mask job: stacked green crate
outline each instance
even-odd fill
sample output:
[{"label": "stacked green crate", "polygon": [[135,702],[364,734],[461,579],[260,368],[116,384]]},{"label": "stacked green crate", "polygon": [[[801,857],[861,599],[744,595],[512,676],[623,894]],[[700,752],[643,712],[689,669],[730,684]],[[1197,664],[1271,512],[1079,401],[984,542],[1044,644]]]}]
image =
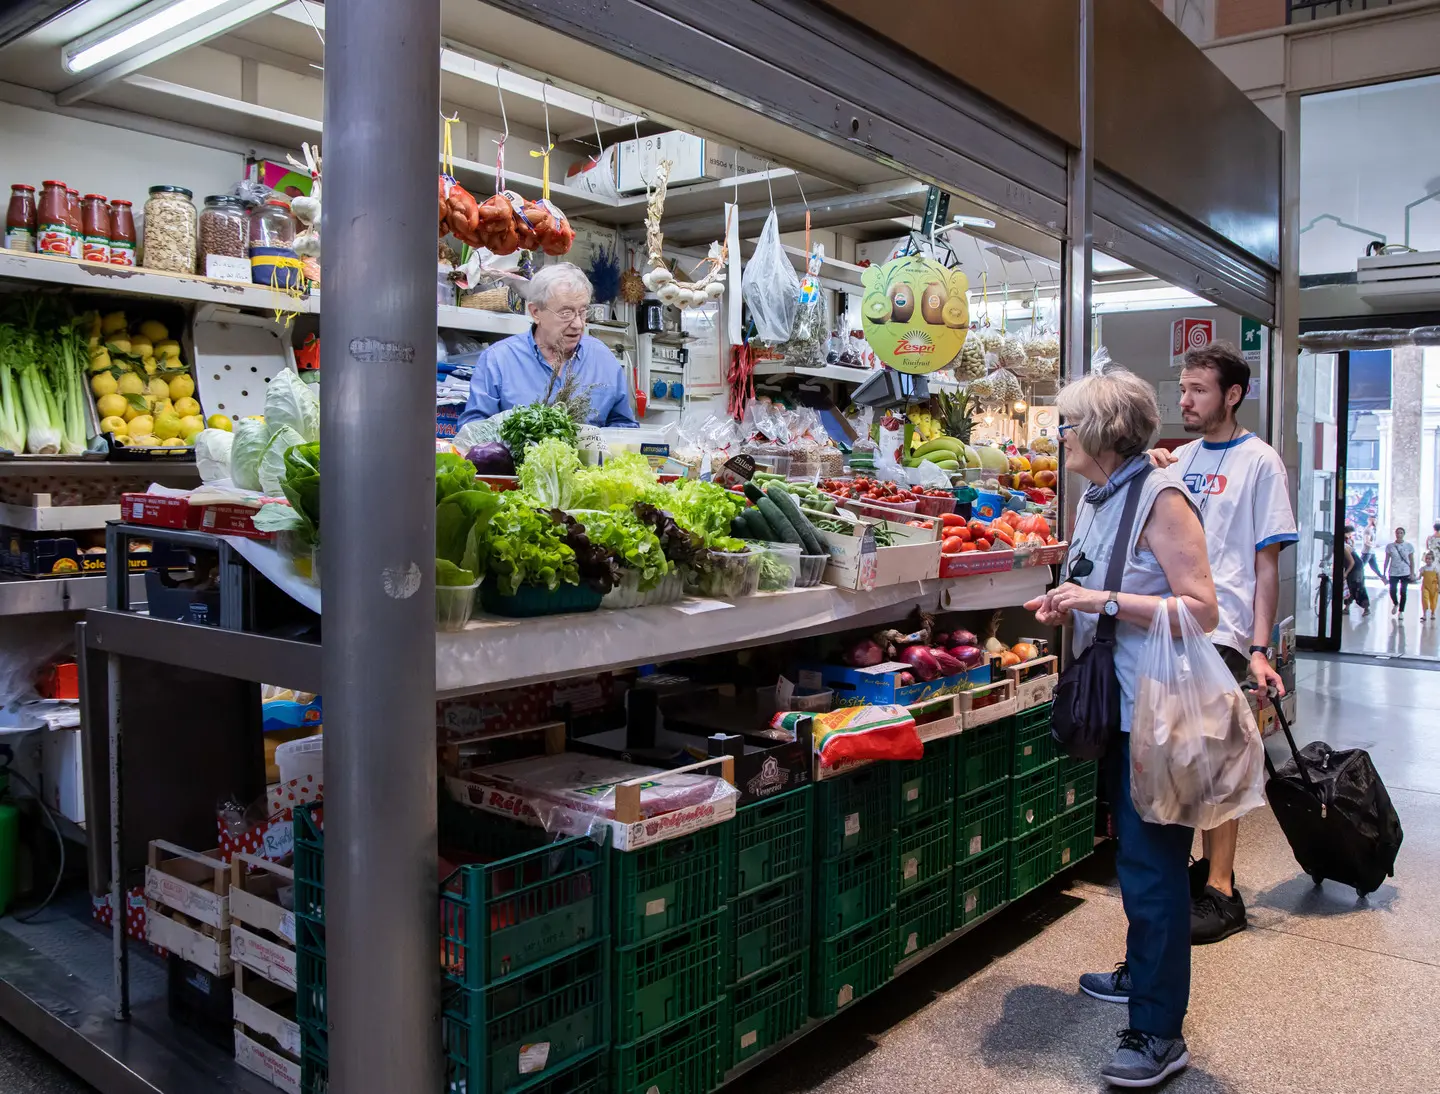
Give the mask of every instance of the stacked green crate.
[{"label": "stacked green crate", "polygon": [[296,1016],[301,1035],[301,1094],[324,1094],[328,1089],[328,1028],[326,1016],[326,960],[325,956],[323,815],[321,802],[298,805],[293,811],[294,869],[297,967]]},{"label": "stacked green crate", "polygon": [[1010,846],[1008,867],[1010,900],[1032,890],[1053,876],[1058,759],[1050,728],[1051,705],[1047,703],[1023,711],[1015,716],[1011,754]]},{"label": "stacked green crate", "polygon": [[896,764],[897,855],[894,866],[897,897],[894,960],[898,965],[941,940],[952,928],[951,887],[955,858],[953,842],[953,795],[956,763],[952,738],[927,742],[923,759]]},{"label": "stacked green crate", "polygon": [[[736,821],[729,821],[635,851],[612,853],[614,968],[613,1056],[616,1092],[660,1090],[670,1094],[705,1094],[720,1083],[725,1067],[725,996],[732,921],[728,898],[734,875]],[[765,872],[752,855],[751,871]]]},{"label": "stacked green crate", "polygon": [[1057,768],[1057,803],[1058,817],[1055,823],[1055,870],[1063,870],[1093,853],[1096,822],[1096,802],[1098,786],[1098,763],[1094,761],[1078,761],[1062,757]]},{"label": "stacked green crate", "polygon": [[830,1016],[887,982],[893,971],[893,941],[898,843],[895,827],[897,788],[895,764],[872,763],[819,782],[814,788],[815,908],[813,932],[811,1014],[820,1017]]},{"label": "stacked green crate", "polygon": [[[951,928],[961,927],[995,910],[1007,901],[1010,784],[1013,744],[1013,720],[1008,718],[964,731],[953,740],[954,766],[954,795],[952,811],[952,845],[955,864],[951,908]],[[999,885],[993,881],[998,862]]]},{"label": "stacked green crate", "polygon": [[727,957],[725,1038],[726,1065],[729,1069],[783,1041],[806,1023],[808,1012],[811,924],[813,815],[811,787],[807,786],[740,808],[733,826],[735,848],[730,879],[730,943]]},{"label": "stacked green crate", "polygon": [[584,836],[554,841],[541,829],[479,814],[465,814],[459,842],[498,860],[460,866],[441,885],[441,959],[443,971],[442,1036],[447,1072],[446,1091],[491,1094],[584,1078],[573,1069],[603,1061],[609,1038],[611,944],[608,896],[608,856],[604,848]]}]

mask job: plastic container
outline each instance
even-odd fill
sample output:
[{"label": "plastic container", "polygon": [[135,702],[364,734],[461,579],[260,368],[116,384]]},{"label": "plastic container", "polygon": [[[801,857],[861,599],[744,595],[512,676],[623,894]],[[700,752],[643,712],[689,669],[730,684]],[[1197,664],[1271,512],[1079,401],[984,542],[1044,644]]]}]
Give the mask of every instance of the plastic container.
[{"label": "plastic container", "polygon": [[1011,841],[1009,849],[1010,877],[1010,899],[1014,900],[1038,887],[1054,875],[1056,854],[1055,845],[1055,825],[1053,821],[1042,825],[1032,832]]},{"label": "plastic container", "polygon": [[822,860],[816,867],[817,911],[815,921],[816,934],[822,937],[834,937],[861,924],[891,907],[895,901],[897,873],[898,838],[892,831],[884,841],[835,859]]},{"label": "plastic container", "polygon": [[896,806],[896,820],[903,820],[917,817],[949,805],[953,792],[954,766],[952,738],[927,742],[924,747],[924,756],[917,760],[895,763],[897,793]]},{"label": "plastic container", "polygon": [[858,768],[846,774],[817,783],[815,789],[815,839],[817,856],[830,858],[850,852],[888,837],[893,830],[893,799],[892,774],[889,764],[877,763]]},{"label": "plastic container", "polygon": [[684,596],[684,580],[677,570],[664,575],[652,589],[643,592],[639,590],[640,575],[637,571],[625,570],[620,581],[609,593],[605,594],[600,603],[600,609],[627,609],[673,603]]},{"label": "plastic container", "polygon": [[1054,867],[1057,871],[1065,869],[1095,852],[1096,805],[1093,800],[1060,815],[1055,822],[1055,858]]},{"label": "plastic container", "polygon": [[1047,703],[1030,709],[1014,716],[1012,775],[1017,776],[1031,772],[1051,763],[1058,757],[1050,728],[1051,704]]},{"label": "plastic container", "polygon": [[807,951],[810,939],[810,874],[803,872],[768,886],[732,903],[730,910],[732,922],[726,983],[738,983],[780,962]]},{"label": "plastic container", "polygon": [[488,613],[510,617],[533,617],[552,614],[593,611],[599,608],[604,595],[587,586],[562,584],[553,591],[539,586],[521,585],[514,595],[501,594],[493,583],[484,583],[480,591],[481,605]]},{"label": "plastic container", "polygon": [[617,1041],[628,1042],[648,1035],[704,1007],[722,994],[725,981],[725,959],[729,916],[723,912],[635,946],[615,948],[615,1033]]},{"label": "plastic container", "polygon": [[759,567],[758,592],[784,591],[795,587],[798,581],[801,565],[801,549],[798,545],[775,542],[766,542],[759,549],[760,560]]},{"label": "plastic container", "polygon": [[760,572],[761,550],[753,548],[738,552],[709,551],[706,566],[695,576],[692,584],[687,585],[687,590],[706,597],[729,599],[753,595],[758,591]]},{"label": "plastic container", "polygon": [[986,789],[966,795],[956,801],[954,843],[957,863],[981,855],[995,847],[1004,844],[1009,837],[1010,825],[1009,807],[1010,786],[1008,778]]},{"label": "plastic container", "polygon": [[730,881],[730,861],[732,849],[731,824],[716,825],[639,850],[612,853],[615,902],[613,933],[616,946],[629,946],[710,916],[725,907]]},{"label": "plastic container", "polygon": [[897,966],[939,942],[951,929],[952,868],[947,866],[943,874],[926,884],[898,897],[895,915],[896,927],[894,946],[894,959]]},{"label": "plastic container", "polygon": [[1012,778],[1011,838],[1023,835],[1053,820],[1057,811],[1057,766],[1053,761],[1049,765]]},{"label": "plastic container", "polygon": [[652,1091],[695,1093],[714,1090],[721,1083],[725,1059],[722,1019],[725,1005],[722,996],[715,1004],[635,1042],[616,1046],[613,1052],[614,1072],[609,1089],[614,1094],[648,1094]]},{"label": "plastic container", "polygon": [[955,738],[955,768],[954,791],[957,795],[967,795],[996,784],[1009,776],[1012,759],[1012,719],[1000,720],[968,730]]},{"label": "plastic container", "polygon": [[323,783],[323,735],[316,735],[280,744],[276,750],[276,761],[282,783],[310,778],[317,783]]},{"label": "plastic container", "polygon": [[1002,845],[956,866],[954,872],[953,901],[954,927],[958,928],[968,924],[1004,905],[1008,900],[1008,875],[1009,855],[1008,846]]},{"label": "plastic container", "polygon": [[904,894],[927,885],[950,870],[954,863],[952,836],[952,819],[948,811],[938,811],[900,823],[898,838],[897,892]]},{"label": "plastic container", "polygon": [[469,621],[472,615],[477,592],[482,582],[478,580],[470,584],[449,586],[435,585],[436,606],[435,611],[436,629],[443,631],[461,631]]},{"label": "plastic container", "polygon": [[729,891],[732,900],[807,869],[812,857],[812,791],[809,785],[740,808],[730,829],[733,840],[732,867]]},{"label": "plastic container", "polygon": [[743,983],[730,987],[728,996],[729,1016],[726,1022],[729,1044],[728,1066],[732,1067],[784,1040],[806,1024],[808,1009],[807,989],[808,985],[809,955],[807,950]]},{"label": "plastic container", "polygon": [[813,555],[801,554],[799,573],[795,584],[796,588],[808,588],[821,584],[825,570],[830,558],[828,554]]},{"label": "plastic container", "polygon": [[937,517],[955,512],[956,500],[953,495],[946,497],[923,495],[916,499],[916,514]]},{"label": "plastic container", "polygon": [[888,910],[869,922],[839,937],[818,942],[815,947],[815,963],[811,1013],[817,1017],[830,1016],[846,1008],[856,1000],[882,987],[892,976],[895,963],[893,959],[894,911]]},{"label": "plastic container", "polygon": [[1057,810],[1063,813],[1092,801],[1096,798],[1098,789],[1098,763],[1094,761],[1078,761],[1063,756],[1058,766],[1057,787]]}]

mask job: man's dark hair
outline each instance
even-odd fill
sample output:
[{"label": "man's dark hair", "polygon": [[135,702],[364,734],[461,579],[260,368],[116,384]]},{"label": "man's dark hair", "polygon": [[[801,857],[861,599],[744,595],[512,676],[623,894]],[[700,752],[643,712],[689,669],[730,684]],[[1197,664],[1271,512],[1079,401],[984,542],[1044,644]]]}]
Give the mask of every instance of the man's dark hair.
[{"label": "man's dark hair", "polygon": [[1212,341],[1205,346],[1189,350],[1185,355],[1181,370],[1204,369],[1214,372],[1224,400],[1231,387],[1239,386],[1242,394],[1235,407],[1236,411],[1247,395],[1251,374],[1250,367],[1233,344],[1220,341]]}]

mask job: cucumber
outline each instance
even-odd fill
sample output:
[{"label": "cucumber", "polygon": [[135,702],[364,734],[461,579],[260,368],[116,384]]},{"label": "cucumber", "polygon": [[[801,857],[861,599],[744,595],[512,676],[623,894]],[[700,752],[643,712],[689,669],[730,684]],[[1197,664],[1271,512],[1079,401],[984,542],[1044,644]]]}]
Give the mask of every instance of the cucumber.
[{"label": "cucumber", "polygon": [[757,471],[751,476],[751,481],[758,483],[781,482],[785,482],[785,476],[770,472]]},{"label": "cucumber", "polygon": [[803,540],[777,502],[766,496],[757,503],[760,512],[776,534],[773,541],[794,544],[808,550]]},{"label": "cucumber", "polygon": [[825,553],[824,547],[809,522],[794,499],[787,494],[782,498],[775,501],[800,537],[806,553],[814,555]]},{"label": "cucumber", "polygon": [[775,536],[767,521],[758,508],[749,508],[743,511],[739,519],[743,522],[746,530],[739,538],[756,538],[768,541],[773,541]]},{"label": "cucumber", "polygon": [[752,481],[744,484],[743,491],[746,497],[753,503],[758,504],[760,499],[764,497],[764,493],[759,485]]},{"label": "cucumber", "polygon": [[741,514],[732,519],[731,526],[731,535],[736,538],[742,539],[746,538],[751,534],[748,529],[744,517],[744,511]]}]

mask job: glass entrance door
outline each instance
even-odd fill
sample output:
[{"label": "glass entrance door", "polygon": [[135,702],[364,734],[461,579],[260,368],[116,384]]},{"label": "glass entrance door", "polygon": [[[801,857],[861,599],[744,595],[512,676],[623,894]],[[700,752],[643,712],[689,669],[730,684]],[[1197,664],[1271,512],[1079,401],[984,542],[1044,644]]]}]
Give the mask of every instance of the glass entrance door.
[{"label": "glass entrance door", "polygon": [[1340,417],[1342,354],[1301,352],[1298,361],[1297,420],[1298,450],[1297,491],[1296,634],[1301,647],[1330,651],[1338,651],[1346,593],[1343,504],[1345,475]]}]

